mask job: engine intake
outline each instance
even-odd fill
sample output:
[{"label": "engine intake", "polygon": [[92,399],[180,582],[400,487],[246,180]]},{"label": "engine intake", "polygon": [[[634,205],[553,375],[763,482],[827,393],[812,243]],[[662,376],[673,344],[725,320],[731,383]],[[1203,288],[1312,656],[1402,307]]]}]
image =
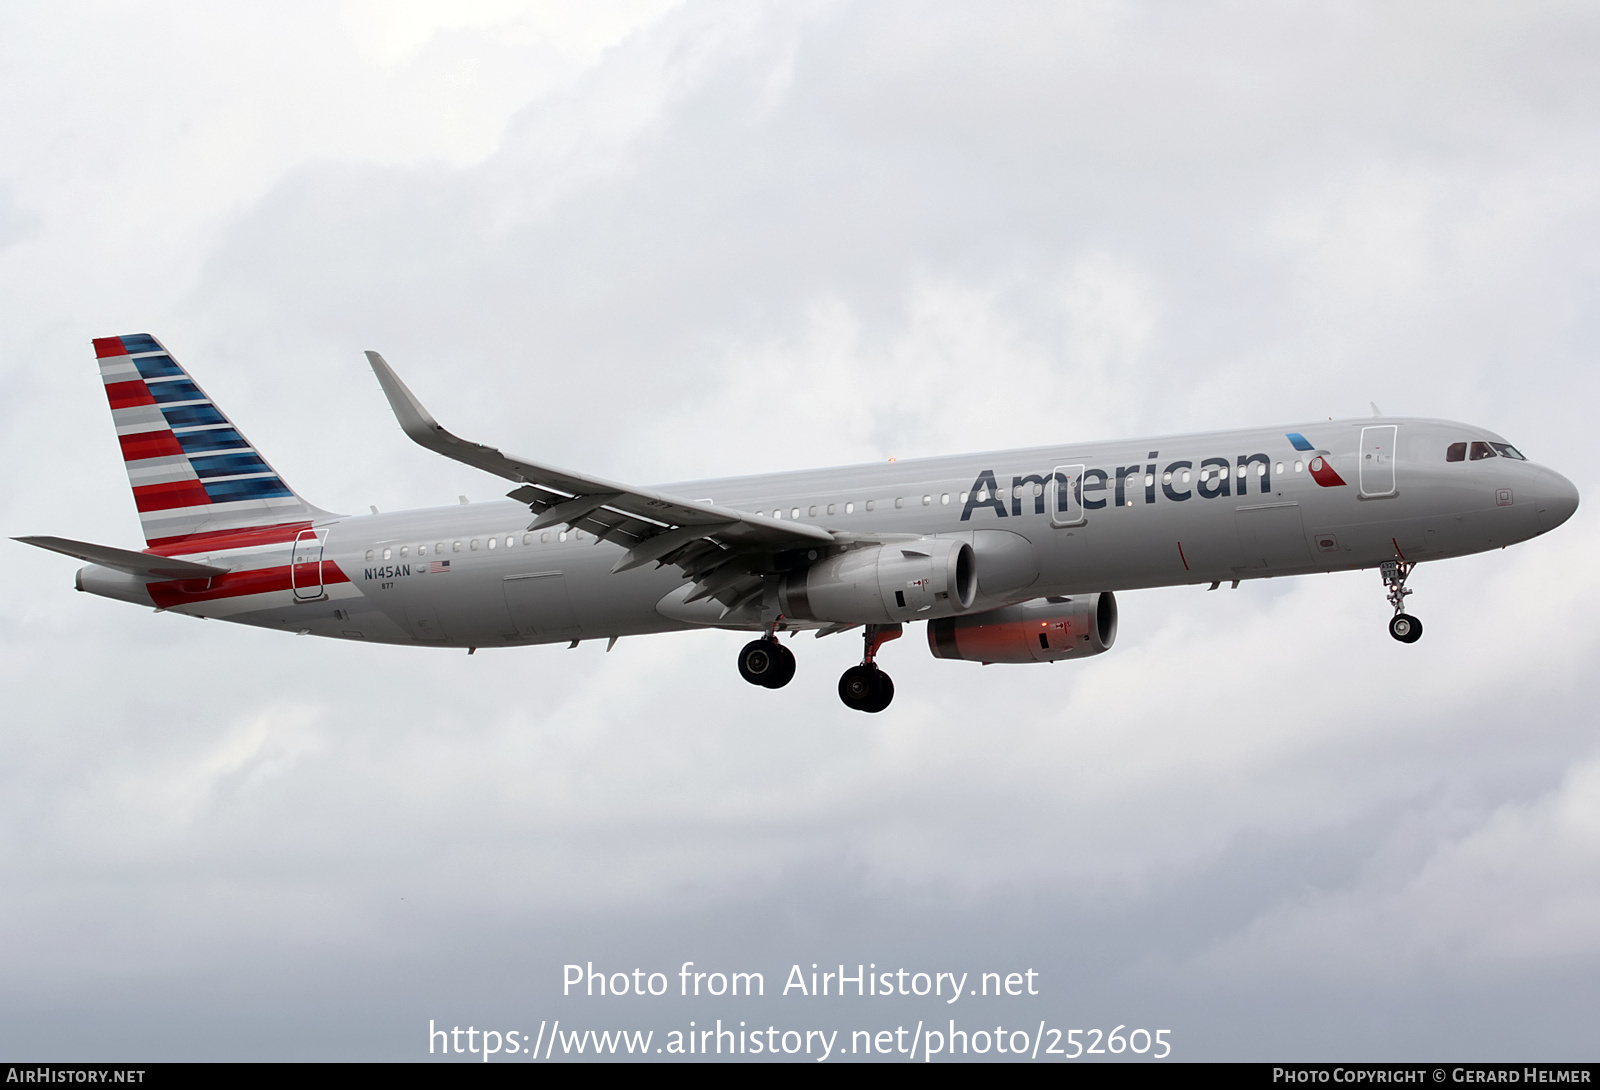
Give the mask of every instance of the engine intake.
[{"label": "engine intake", "polygon": [[779,604],[783,614],[793,619],[842,623],[889,623],[951,616],[970,607],[977,591],[976,557],[971,545],[962,540],[923,538],[918,540],[857,548],[818,561],[805,570],[786,575],[779,587]]},{"label": "engine intake", "polygon": [[928,644],[934,657],[993,663],[1048,662],[1100,654],[1112,647],[1117,631],[1117,606],[1111,591],[1063,598],[1042,598],[981,613],[929,621]]}]

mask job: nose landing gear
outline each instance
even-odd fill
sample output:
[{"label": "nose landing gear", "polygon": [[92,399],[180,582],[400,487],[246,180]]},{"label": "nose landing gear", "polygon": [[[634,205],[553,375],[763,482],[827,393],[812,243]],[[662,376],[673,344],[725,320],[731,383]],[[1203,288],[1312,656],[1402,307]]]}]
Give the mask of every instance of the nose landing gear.
[{"label": "nose landing gear", "polygon": [[738,663],[739,672],[747,682],[772,689],[778,689],[788,684],[795,674],[796,662],[793,653],[779,643],[773,634],[746,644],[739,654]]},{"label": "nose landing gear", "polygon": [[845,671],[840,680],[838,688],[841,701],[851,709],[871,713],[881,712],[889,706],[894,696],[894,686],[890,677],[879,668],[874,660],[881,645],[904,634],[902,624],[895,623],[886,625],[870,624],[865,626],[864,641],[864,662]]},{"label": "nose landing gear", "polygon": [[1404,612],[1404,599],[1413,592],[1404,585],[1414,565],[1404,560],[1385,561],[1380,567],[1380,573],[1388,591],[1387,599],[1396,611],[1389,623],[1389,632],[1395,640],[1406,643],[1414,643],[1421,638],[1423,629],[1420,620]]}]

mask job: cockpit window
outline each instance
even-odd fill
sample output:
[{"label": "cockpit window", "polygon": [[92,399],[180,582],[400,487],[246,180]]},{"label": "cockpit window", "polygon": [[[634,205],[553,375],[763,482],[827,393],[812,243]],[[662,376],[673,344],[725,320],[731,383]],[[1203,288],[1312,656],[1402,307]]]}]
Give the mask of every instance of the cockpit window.
[{"label": "cockpit window", "polygon": [[[1470,443],[1470,460],[1475,461],[1498,457],[1503,457],[1526,462],[1525,456],[1510,444],[1498,442],[1475,441]],[[1446,451],[1446,462],[1460,462],[1467,459],[1469,444],[1464,441],[1450,444]]]}]

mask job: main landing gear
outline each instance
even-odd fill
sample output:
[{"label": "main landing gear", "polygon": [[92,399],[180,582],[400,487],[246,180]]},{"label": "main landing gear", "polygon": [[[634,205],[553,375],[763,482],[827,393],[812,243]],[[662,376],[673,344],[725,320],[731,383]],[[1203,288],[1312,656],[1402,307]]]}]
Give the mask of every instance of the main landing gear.
[{"label": "main landing gear", "polygon": [[[876,654],[883,644],[903,635],[902,624],[871,624],[864,626],[864,662],[849,669],[841,676],[838,689],[841,700],[850,709],[871,713],[881,712],[889,706],[894,696],[894,682],[875,663]],[[792,652],[778,642],[774,631],[761,638],[750,642],[739,652],[738,665],[741,676],[752,684],[773,689],[783,688],[794,676],[797,663]]]},{"label": "main landing gear", "polygon": [[782,688],[792,680],[796,670],[796,659],[792,652],[778,642],[775,635],[770,634],[766,637],[750,642],[739,653],[738,665],[741,676],[752,684],[774,689]]},{"label": "main landing gear", "polygon": [[1391,636],[1398,641],[1412,644],[1421,638],[1423,629],[1420,620],[1404,612],[1404,599],[1413,592],[1404,585],[1414,565],[1403,560],[1384,562],[1380,567],[1380,573],[1388,591],[1387,598],[1396,611],[1388,625]]},{"label": "main landing gear", "polygon": [[900,637],[903,633],[902,624],[896,623],[884,625],[870,624],[865,626],[864,641],[864,662],[845,671],[840,680],[838,690],[842,702],[851,709],[871,713],[881,712],[889,706],[894,696],[894,682],[875,663],[876,654],[883,643]]}]

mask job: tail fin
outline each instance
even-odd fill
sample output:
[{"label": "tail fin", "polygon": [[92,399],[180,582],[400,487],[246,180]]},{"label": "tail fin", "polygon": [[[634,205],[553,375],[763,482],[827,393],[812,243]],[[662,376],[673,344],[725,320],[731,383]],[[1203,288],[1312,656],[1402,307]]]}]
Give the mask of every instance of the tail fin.
[{"label": "tail fin", "polygon": [[147,544],[160,552],[184,552],[213,547],[216,537],[231,538],[251,530],[294,531],[327,514],[296,495],[156,339],[146,334],[94,339],[94,346]]}]

